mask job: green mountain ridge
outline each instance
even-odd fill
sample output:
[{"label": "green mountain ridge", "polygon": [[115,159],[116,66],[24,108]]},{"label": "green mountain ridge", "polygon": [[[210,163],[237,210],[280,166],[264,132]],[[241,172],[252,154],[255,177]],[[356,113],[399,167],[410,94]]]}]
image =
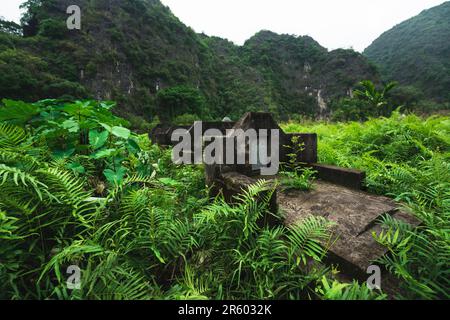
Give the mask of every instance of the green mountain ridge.
[{"label": "green mountain ridge", "polygon": [[[298,37],[262,31],[247,41],[244,46],[237,46],[223,39],[197,34],[173,15],[171,11],[157,0],[75,0],[32,0],[27,2],[28,10],[24,20],[24,37],[8,32],[0,33],[0,72],[4,75],[0,81],[0,97],[31,101],[51,97],[110,99],[117,100],[119,104],[119,113],[124,116],[137,115],[151,121],[156,114],[161,118],[171,118],[194,112],[198,117],[218,119],[227,116],[238,118],[245,111],[270,111],[286,119],[293,114],[316,115],[328,112],[327,104],[335,98],[348,95],[352,87],[364,79],[379,80],[377,72],[365,57],[351,50],[337,50],[329,52],[310,37]],[[67,18],[66,7],[77,3],[82,9],[82,29],[70,31],[64,26]],[[173,100],[188,98],[193,101],[201,101],[200,106],[182,104],[167,111],[166,95],[158,93],[174,87],[169,97]]]},{"label": "green mountain ridge", "polygon": [[383,34],[377,39],[364,51],[364,55],[378,65],[384,80],[397,80],[403,85],[409,86],[414,90],[409,90],[411,94],[418,94],[438,102],[450,102],[450,0],[440,5],[424,11],[418,15],[399,24]]}]

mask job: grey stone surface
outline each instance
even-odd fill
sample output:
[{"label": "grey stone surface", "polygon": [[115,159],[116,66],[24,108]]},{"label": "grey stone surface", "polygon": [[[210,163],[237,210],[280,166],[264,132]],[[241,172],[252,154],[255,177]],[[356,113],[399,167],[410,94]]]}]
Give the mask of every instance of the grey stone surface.
[{"label": "grey stone surface", "polygon": [[[288,226],[298,223],[310,216],[321,216],[335,223],[332,229],[333,241],[329,249],[329,254],[326,262],[339,264],[340,270],[351,277],[363,279],[367,278],[366,269],[377,259],[387,253],[386,248],[378,244],[373,237],[372,233],[381,233],[381,227],[378,222],[386,214],[415,226],[419,225],[419,221],[409,214],[401,209],[400,205],[391,199],[383,196],[374,195],[364,192],[317,180],[314,185],[314,189],[310,191],[291,190],[287,191],[279,186],[274,194],[271,205],[272,212],[279,209],[283,216],[283,223]],[[257,181],[257,178],[250,177],[236,172],[221,173],[216,181],[220,183],[220,188],[228,201],[232,201],[233,197]],[[274,182],[276,177],[265,178]],[[275,224],[272,219],[269,225]]]},{"label": "grey stone surface", "polygon": [[319,181],[314,184],[314,190],[308,192],[300,191],[279,191],[277,195],[277,204],[285,215],[285,224],[288,225],[296,223],[309,216],[322,216],[336,223],[332,230],[335,241],[330,248],[331,258],[342,265],[346,271],[352,274],[364,274],[372,262],[386,253],[386,249],[378,244],[372,236],[373,232],[379,233],[382,229],[376,222],[384,215],[388,214],[413,225],[420,224],[416,219],[399,209],[399,205],[389,198],[375,195],[324,182]]},{"label": "grey stone surface", "polygon": [[364,186],[364,182],[366,175],[364,171],[339,167],[330,165],[318,164],[316,163],[311,166],[317,171],[317,175],[319,179],[354,189],[361,190]]},{"label": "grey stone surface", "polygon": [[317,134],[303,133],[288,133],[283,138],[284,140],[282,144],[280,159],[285,162],[289,160],[287,154],[292,153],[292,139],[295,137],[299,137],[299,143],[303,144],[304,150],[297,154],[297,161],[301,163],[310,164],[318,162],[318,158],[317,149],[318,139]]}]

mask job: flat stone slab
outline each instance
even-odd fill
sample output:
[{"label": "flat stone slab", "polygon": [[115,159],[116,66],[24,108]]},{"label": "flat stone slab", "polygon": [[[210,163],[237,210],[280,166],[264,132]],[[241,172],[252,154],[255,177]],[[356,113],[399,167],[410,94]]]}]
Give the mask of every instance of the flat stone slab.
[{"label": "flat stone slab", "polygon": [[321,181],[317,181],[314,186],[314,190],[308,192],[293,190],[286,191],[278,190],[277,197],[278,206],[285,216],[285,225],[291,225],[297,223],[309,216],[321,216],[336,223],[333,229],[335,241],[330,248],[330,255],[333,260],[337,260],[345,270],[354,273],[364,274],[372,262],[386,253],[386,248],[380,245],[373,239],[372,232],[381,233],[381,228],[376,222],[384,215],[390,215],[413,225],[420,224],[416,219],[401,211],[398,204],[390,198],[374,195]]}]

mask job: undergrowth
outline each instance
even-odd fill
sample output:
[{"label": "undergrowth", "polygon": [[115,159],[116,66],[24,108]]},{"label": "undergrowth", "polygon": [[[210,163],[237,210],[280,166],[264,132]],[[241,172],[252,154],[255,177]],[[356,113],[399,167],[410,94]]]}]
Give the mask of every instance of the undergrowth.
[{"label": "undergrowth", "polygon": [[[161,149],[146,138],[128,131],[126,121],[111,115],[112,103],[90,101],[67,103],[51,100],[30,104],[4,99],[0,113],[0,299],[386,299],[382,293],[368,290],[364,283],[343,284],[336,281],[331,270],[321,263],[332,240],[330,229],[332,223],[320,217],[310,217],[289,228],[264,226],[259,223],[268,212],[272,189],[267,182],[261,181],[247,189],[230,204],[221,196],[211,199],[204,183],[202,168],[172,164],[170,149]],[[411,116],[404,118],[397,114],[391,118],[372,120],[365,124],[317,125],[306,129],[293,124],[286,125],[290,131],[318,131],[321,137],[319,155],[324,162],[361,168],[368,171],[368,186],[372,191],[391,195],[404,202],[424,223],[417,231],[394,220],[383,221],[385,232],[376,238],[394,254],[380,261],[395,275],[403,280],[409,297],[427,298],[448,297],[449,225],[449,119],[436,117],[424,120]],[[67,285],[73,265],[81,270],[79,289],[71,290]]]},{"label": "undergrowth", "polygon": [[[210,199],[204,181],[202,168],[174,165],[171,160],[171,150],[164,150],[151,143],[146,136],[137,136],[125,128],[127,122],[112,115],[110,103],[86,102],[63,103],[52,99],[32,104],[6,100],[0,110],[0,250],[0,299],[292,299],[321,298],[321,294],[314,290],[316,283],[331,271],[320,263],[331,237],[329,230],[331,223],[322,218],[312,217],[290,228],[261,226],[259,222],[268,212],[271,190],[267,182],[260,181],[235,199],[234,204],[229,204],[221,197]],[[79,282],[70,280],[73,270],[81,270]]]}]

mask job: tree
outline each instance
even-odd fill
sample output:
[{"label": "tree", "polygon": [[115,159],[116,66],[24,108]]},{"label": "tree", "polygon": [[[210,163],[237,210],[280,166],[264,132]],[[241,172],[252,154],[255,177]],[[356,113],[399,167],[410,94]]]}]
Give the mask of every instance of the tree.
[{"label": "tree", "polygon": [[363,89],[358,89],[354,91],[354,95],[358,98],[369,102],[371,106],[378,115],[388,115],[388,103],[387,96],[389,92],[397,86],[397,82],[391,82],[387,83],[381,91],[377,90],[374,83],[369,80],[365,80],[358,83]]},{"label": "tree", "polygon": [[169,121],[180,115],[187,114],[202,116],[204,114],[205,100],[204,96],[200,92],[200,91],[194,88],[186,86],[177,86],[164,89],[159,91],[157,96],[158,113],[163,121]]},{"label": "tree", "polygon": [[21,26],[16,23],[12,21],[7,21],[3,19],[0,18],[0,32],[4,32],[15,35],[20,35],[22,34],[22,30]]},{"label": "tree", "polygon": [[38,11],[42,4],[42,0],[28,0],[20,5],[20,9],[25,10],[25,11],[21,19],[21,24],[23,28],[23,32],[24,36],[28,37],[29,36],[33,36],[37,34],[39,29],[39,22],[37,18]]},{"label": "tree", "polygon": [[368,102],[364,100],[347,97],[332,102],[331,106],[332,112],[332,120],[337,121],[364,121],[368,119],[368,117],[372,116],[374,111],[370,106]]},{"label": "tree", "polygon": [[419,102],[424,99],[424,95],[421,90],[414,86],[397,86],[389,95],[389,100],[392,105],[397,106],[404,106],[406,110],[411,110],[416,107]]},{"label": "tree", "polygon": [[42,20],[39,24],[39,30],[38,34],[49,38],[58,39],[62,39],[66,36],[67,32],[67,28],[65,23],[66,22],[55,19],[44,19],[46,20]]}]

